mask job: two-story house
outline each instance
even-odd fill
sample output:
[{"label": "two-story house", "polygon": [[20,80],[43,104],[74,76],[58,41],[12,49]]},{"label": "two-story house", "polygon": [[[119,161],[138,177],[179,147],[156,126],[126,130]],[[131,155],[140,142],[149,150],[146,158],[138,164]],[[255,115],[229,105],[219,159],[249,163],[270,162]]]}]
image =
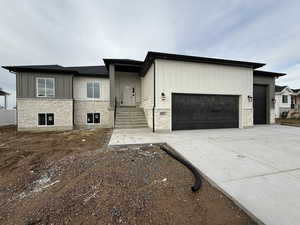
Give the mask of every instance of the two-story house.
[{"label": "two-story house", "polygon": [[287,86],[280,86],[276,85],[275,88],[275,95],[276,99],[275,110],[275,117],[278,118],[282,117],[284,114],[286,115],[292,110],[300,112],[300,90],[298,89],[292,89]]},{"label": "two-story house", "polygon": [[65,67],[57,65],[23,66],[4,66],[4,68],[16,74],[17,112],[18,130],[43,130],[72,129],[76,127],[107,127],[114,128],[148,127],[155,131],[168,131],[184,129],[227,128],[237,128],[250,127],[254,124],[269,124],[275,122],[275,78],[286,74],[256,70],[266,64],[260,63],[210,58],[154,52],[148,52],[147,56],[141,61],[126,59],[104,59],[104,66],[96,66]]}]

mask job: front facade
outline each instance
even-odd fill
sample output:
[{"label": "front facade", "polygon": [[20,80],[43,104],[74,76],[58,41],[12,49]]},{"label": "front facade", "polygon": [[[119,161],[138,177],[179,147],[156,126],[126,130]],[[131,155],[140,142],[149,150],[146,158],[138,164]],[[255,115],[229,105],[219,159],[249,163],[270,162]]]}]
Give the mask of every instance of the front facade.
[{"label": "front facade", "polygon": [[16,73],[17,81],[17,117],[19,130],[54,130],[93,127],[149,127],[155,132],[186,129],[227,128],[241,128],[250,127],[256,124],[270,124],[275,122],[275,78],[284,74],[256,70],[265,64],[226,60],[152,52],[148,52],[144,61],[140,61],[124,59],[104,59],[105,66],[83,67],[62,67],[57,65],[43,66],[25,66],[3,67]]}]

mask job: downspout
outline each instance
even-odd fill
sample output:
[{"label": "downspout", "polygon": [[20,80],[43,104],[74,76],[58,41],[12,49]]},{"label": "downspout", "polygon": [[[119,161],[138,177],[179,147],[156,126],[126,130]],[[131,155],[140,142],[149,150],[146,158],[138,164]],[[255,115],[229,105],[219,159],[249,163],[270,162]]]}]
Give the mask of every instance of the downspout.
[{"label": "downspout", "polygon": [[155,131],[155,115],[156,99],[156,72],[155,59],[153,63],[154,67],[154,97],[153,106],[152,113],[153,115],[152,114],[153,118],[153,134]]},{"label": "downspout", "polygon": [[75,108],[74,104],[75,106],[74,93],[74,75],[72,75],[72,98],[73,102],[72,106],[73,112],[72,111],[73,119],[72,117],[73,121],[73,130],[75,126],[75,117],[74,119],[75,113]]}]

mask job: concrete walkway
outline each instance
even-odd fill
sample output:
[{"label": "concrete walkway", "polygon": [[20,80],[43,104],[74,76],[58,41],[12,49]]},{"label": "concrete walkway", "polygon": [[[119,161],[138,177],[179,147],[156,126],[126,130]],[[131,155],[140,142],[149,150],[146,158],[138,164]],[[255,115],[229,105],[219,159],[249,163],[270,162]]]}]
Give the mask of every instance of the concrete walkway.
[{"label": "concrete walkway", "polygon": [[257,126],[253,128],[245,129],[222,129],[206,130],[178,131],[166,134],[162,134],[152,133],[150,129],[114,130],[113,134],[110,141],[110,145],[132,144],[153,143],[166,142],[194,164],[212,182],[250,214],[254,215],[261,223],[269,225],[300,225],[300,128],[275,125]]}]

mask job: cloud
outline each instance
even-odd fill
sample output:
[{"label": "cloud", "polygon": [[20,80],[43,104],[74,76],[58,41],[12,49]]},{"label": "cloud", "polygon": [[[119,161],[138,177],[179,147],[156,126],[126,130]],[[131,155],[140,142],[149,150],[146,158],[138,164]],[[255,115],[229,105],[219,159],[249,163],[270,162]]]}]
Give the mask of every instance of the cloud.
[{"label": "cloud", "polygon": [[292,88],[299,89],[300,87],[300,63],[298,64],[297,64],[288,68],[289,69],[285,72],[289,75],[281,77],[277,80],[276,81],[277,84],[282,85],[287,85]]},{"label": "cloud", "polygon": [[[272,0],[258,1],[226,0],[204,1],[189,0],[185,1],[173,0],[162,1],[158,0],[149,1],[133,0],[124,1],[120,0],[86,0],[62,0],[42,1],[36,0],[26,1],[12,0],[0,2],[1,11],[0,16],[0,59],[1,65],[47,64],[76,65],[91,65],[102,64],[102,57],[111,57],[144,59],[146,52],[149,50],[242,60],[248,60],[268,63],[265,69],[283,72],[289,72],[287,76],[278,80],[278,83],[300,88],[299,74],[300,54],[300,37],[299,14],[300,2],[295,0],[284,1]],[[4,89],[15,90],[15,81],[14,76],[1,68],[0,73],[0,84]]]}]

